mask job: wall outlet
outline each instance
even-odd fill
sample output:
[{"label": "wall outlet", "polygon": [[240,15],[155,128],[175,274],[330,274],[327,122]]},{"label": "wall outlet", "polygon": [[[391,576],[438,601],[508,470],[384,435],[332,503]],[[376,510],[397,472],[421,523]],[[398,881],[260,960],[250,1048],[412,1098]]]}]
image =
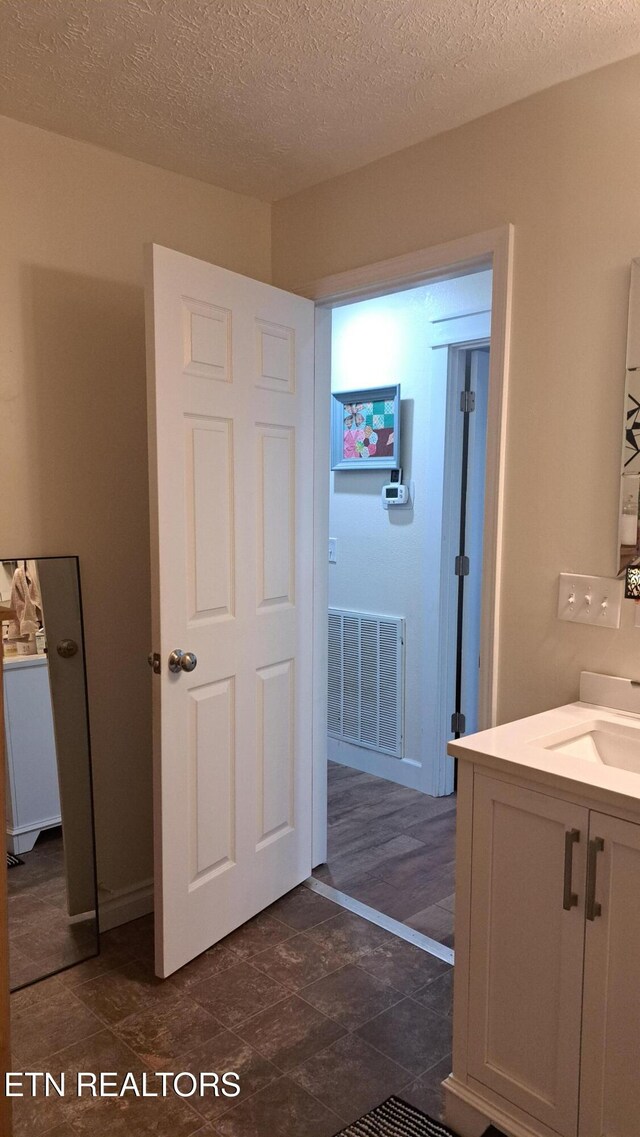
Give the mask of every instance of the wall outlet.
[{"label": "wall outlet", "polygon": [[619,628],[624,586],[622,579],[563,573],[559,577],[558,619],[611,628]]},{"label": "wall outlet", "polygon": [[333,564],[337,564],[337,538],[329,538],[329,563]]}]

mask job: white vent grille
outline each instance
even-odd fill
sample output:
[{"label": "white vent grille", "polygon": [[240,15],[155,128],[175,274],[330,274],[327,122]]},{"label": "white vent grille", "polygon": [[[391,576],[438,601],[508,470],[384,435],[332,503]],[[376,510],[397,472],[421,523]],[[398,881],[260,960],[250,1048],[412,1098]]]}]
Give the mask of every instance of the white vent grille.
[{"label": "white vent grille", "polygon": [[403,753],[402,725],[403,721],[404,621],[400,618],[329,609],[329,639],[328,730],[330,735],[399,758]]}]

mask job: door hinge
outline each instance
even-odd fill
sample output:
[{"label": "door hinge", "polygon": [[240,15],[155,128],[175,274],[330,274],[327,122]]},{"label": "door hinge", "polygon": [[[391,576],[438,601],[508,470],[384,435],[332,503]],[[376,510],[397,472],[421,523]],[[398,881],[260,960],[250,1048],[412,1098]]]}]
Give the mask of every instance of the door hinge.
[{"label": "door hinge", "polygon": [[475,411],[476,396],[475,392],[470,390],[463,390],[460,394],[460,410],[464,413],[469,413]]},{"label": "door hinge", "polygon": [[459,555],[455,557],[455,564],[454,571],[456,576],[460,577],[469,575],[470,567],[469,557],[465,555]]},{"label": "door hinge", "polygon": [[451,731],[454,733],[464,733],[466,729],[466,724],[465,715],[461,712],[454,712],[451,717]]}]

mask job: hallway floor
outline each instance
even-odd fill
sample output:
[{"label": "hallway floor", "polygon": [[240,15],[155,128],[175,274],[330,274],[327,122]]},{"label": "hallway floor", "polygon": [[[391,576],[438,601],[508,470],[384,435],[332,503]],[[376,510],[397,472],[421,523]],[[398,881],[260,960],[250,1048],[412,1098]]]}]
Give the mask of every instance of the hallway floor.
[{"label": "hallway floor", "polygon": [[14,1100],[16,1137],[148,1137],[328,1137],[395,1092],[436,1118],[441,1113],[441,1081],[450,1071],[452,969],[446,964],[300,886],[165,982],[154,979],[152,961],[152,917],[147,917],[108,932],[102,938],[102,956],[12,995],[13,1069],[65,1071],[70,1086],[77,1071],[145,1071],[239,1072],[240,1098],[79,1098],[74,1096]]},{"label": "hallway floor", "polygon": [[456,796],[435,798],[336,763],[329,763],[328,862],[313,872],[317,878],[354,898],[448,946],[453,946]]}]

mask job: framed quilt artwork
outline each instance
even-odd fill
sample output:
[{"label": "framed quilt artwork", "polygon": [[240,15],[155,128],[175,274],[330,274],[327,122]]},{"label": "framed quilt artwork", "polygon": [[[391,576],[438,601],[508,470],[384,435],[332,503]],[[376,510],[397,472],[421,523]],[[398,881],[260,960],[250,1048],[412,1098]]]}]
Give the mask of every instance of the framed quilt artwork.
[{"label": "framed quilt artwork", "polygon": [[375,468],[395,469],[400,466],[400,384],[388,387],[332,393],[331,454],[331,470]]}]

